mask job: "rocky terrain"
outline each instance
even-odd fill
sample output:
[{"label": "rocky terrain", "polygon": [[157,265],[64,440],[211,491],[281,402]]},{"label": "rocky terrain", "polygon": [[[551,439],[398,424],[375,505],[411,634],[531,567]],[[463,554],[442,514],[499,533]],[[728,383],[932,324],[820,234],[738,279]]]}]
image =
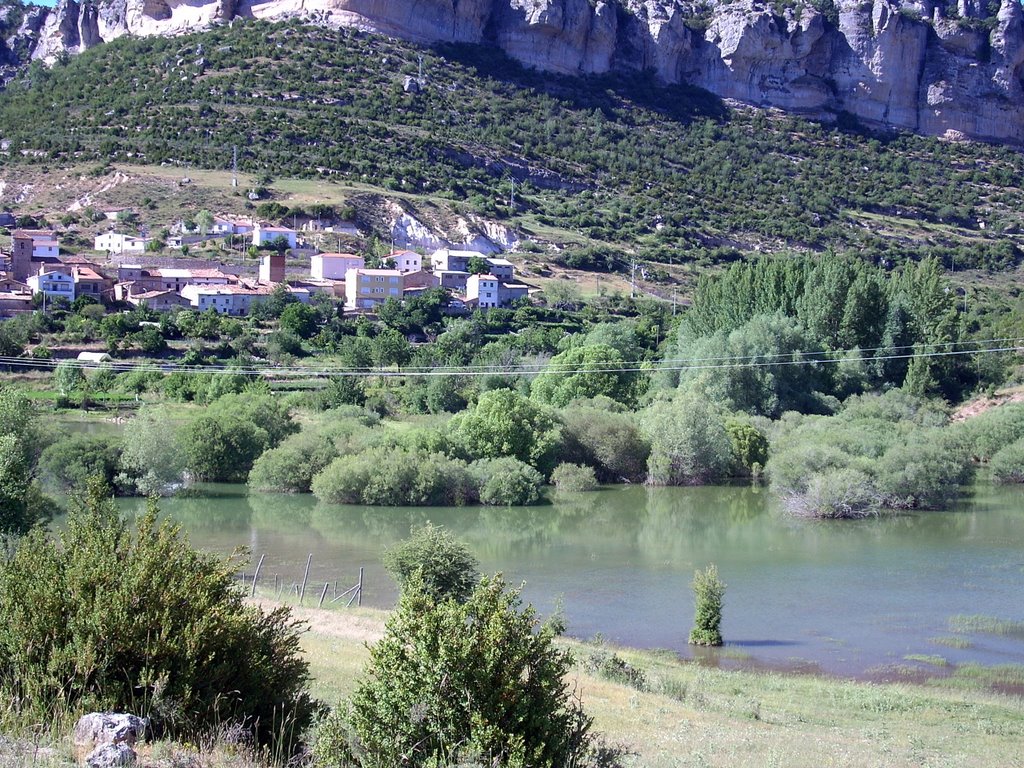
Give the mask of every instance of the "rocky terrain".
[{"label": "rocky terrain", "polygon": [[49,62],[123,35],[173,35],[240,18],[277,19],[299,17],[326,25],[353,27],[420,42],[462,42],[494,44],[524,64],[552,72],[588,74],[617,70],[653,70],[664,82],[694,84],[722,97],[826,119],[849,114],[867,123],[932,135],[1024,144],[1024,12],[1020,0],[961,0],[947,5],[928,0],[694,0],[194,0],[61,0],[53,10],[7,2],[0,20],[8,38],[0,56],[10,69],[32,58]]}]

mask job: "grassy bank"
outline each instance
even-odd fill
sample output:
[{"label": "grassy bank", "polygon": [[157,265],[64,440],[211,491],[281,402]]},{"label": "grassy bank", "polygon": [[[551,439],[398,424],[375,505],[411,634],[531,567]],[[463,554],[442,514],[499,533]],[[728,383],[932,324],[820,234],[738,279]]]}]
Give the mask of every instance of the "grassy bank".
[{"label": "grassy bank", "polygon": [[[626,764],[648,768],[675,766],[905,766],[1020,765],[1020,741],[1024,734],[1024,700],[973,689],[955,690],[945,684],[927,685],[861,683],[806,675],[721,670],[692,663],[679,663],[672,654],[597,647],[568,640],[578,660],[574,672],[585,707],[595,718],[595,727],[610,743],[622,745],[632,753]],[[303,643],[313,668],[316,694],[332,704],[352,691],[368,654],[365,644],[380,636],[387,613],[368,609],[324,610],[300,609],[297,614],[311,625]],[[596,652],[612,653],[643,674],[642,689],[606,679],[587,662]]]},{"label": "grassy bank", "polygon": [[[814,766],[909,766],[1021,765],[1020,745],[1024,732],[1024,698],[987,693],[980,678],[975,686],[937,682],[922,685],[862,683],[807,675],[724,670],[679,661],[670,653],[602,647],[566,640],[576,658],[573,680],[598,733],[629,752],[627,767],[660,768],[683,766]],[[363,608],[321,610],[300,607],[294,611],[310,628],[302,643],[312,667],[314,695],[333,705],[352,693],[369,654],[366,646],[381,637],[388,612]],[[260,768],[264,763],[225,736],[207,743],[186,745],[160,742],[140,748],[140,765],[160,768],[181,765],[238,768]],[[0,766],[69,766],[82,757],[61,734],[69,734],[72,722],[65,718],[49,738],[46,729],[28,729],[11,740],[0,739]],[[628,670],[633,683],[623,683],[622,670]]]}]

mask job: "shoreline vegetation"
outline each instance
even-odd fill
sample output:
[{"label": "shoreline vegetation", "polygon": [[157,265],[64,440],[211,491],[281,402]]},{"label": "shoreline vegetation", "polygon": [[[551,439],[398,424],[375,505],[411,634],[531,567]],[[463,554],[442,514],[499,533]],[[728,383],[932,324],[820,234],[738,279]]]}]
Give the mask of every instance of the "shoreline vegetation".
[{"label": "shoreline vegetation", "polygon": [[[988,765],[1011,765],[1019,756],[1019,743],[1024,734],[1024,697],[991,691],[968,669],[959,674],[937,665],[934,675],[906,672],[908,682],[871,682],[772,670],[720,669],[698,661],[680,662],[673,652],[635,650],[606,643],[560,639],[557,646],[572,653],[574,661],[566,676],[606,741],[621,748],[627,768],[725,765],[755,768],[772,765],[815,768],[836,762],[841,765],[954,766],[974,762],[982,754]],[[389,611],[367,608],[320,609],[290,606],[295,618],[309,626],[300,643],[311,672],[311,694],[333,706],[353,693],[369,656],[368,646],[382,638]],[[267,764],[224,733],[192,744],[158,740],[139,749],[140,766],[192,765],[252,768]],[[25,737],[7,729],[8,741],[0,740],[0,765],[31,752],[31,764],[56,768],[75,764],[73,747],[61,737],[70,727]],[[256,596],[255,604],[268,612],[288,605]],[[1018,687],[1024,682],[1024,671],[1017,670]]]}]

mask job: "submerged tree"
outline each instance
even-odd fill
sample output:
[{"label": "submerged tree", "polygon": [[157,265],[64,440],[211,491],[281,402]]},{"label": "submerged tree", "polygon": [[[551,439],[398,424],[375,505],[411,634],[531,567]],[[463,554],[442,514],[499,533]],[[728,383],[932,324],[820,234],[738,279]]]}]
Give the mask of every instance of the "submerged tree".
[{"label": "submerged tree", "polygon": [[724,643],[721,632],[722,606],[726,585],[720,580],[716,566],[712,563],[704,570],[695,572],[693,583],[695,598],[695,609],[694,626],[689,635],[689,644],[709,646],[719,646]]}]

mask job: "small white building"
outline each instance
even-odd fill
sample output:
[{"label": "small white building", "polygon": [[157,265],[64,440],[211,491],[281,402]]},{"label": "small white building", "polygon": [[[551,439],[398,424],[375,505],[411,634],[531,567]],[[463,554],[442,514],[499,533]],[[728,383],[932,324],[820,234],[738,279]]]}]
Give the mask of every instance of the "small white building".
[{"label": "small white building", "polygon": [[94,250],[101,251],[106,251],[111,254],[134,253],[143,253],[151,239],[142,237],[113,232],[107,232],[96,237],[94,243]]},{"label": "small white building", "polygon": [[497,276],[476,274],[469,277],[466,284],[466,297],[467,301],[477,300],[477,306],[483,308],[500,307],[499,288],[500,282]]},{"label": "small white building", "polygon": [[317,280],[344,280],[347,272],[351,270],[357,270],[365,268],[365,261],[363,257],[348,253],[322,253],[311,256],[311,276]]},{"label": "small white building", "polygon": [[253,238],[253,244],[258,247],[268,246],[280,238],[285,238],[288,244],[288,248],[293,249],[297,248],[297,234],[295,230],[284,227],[272,226],[268,226],[256,224],[252,230]]},{"label": "small white building", "polygon": [[47,299],[64,298],[73,302],[75,298],[75,281],[70,271],[58,271],[42,272],[36,275],[32,275],[27,278],[27,283],[32,290],[33,294],[42,293]]},{"label": "small white building", "polygon": [[478,308],[487,308],[504,307],[514,300],[528,296],[528,286],[521,284],[508,283],[501,280],[495,275],[489,274],[485,275],[472,275],[468,278],[466,286],[466,303],[475,303]]},{"label": "small white building", "polygon": [[403,275],[399,270],[380,269],[352,269],[347,272],[345,279],[346,307],[350,309],[372,309],[389,298],[402,299],[404,287]]},{"label": "small white building", "polygon": [[422,256],[418,253],[407,250],[393,251],[389,256],[383,259],[394,268],[403,273],[419,272],[422,268]]},{"label": "small white building", "polygon": [[467,271],[469,263],[473,258],[486,259],[485,255],[476,251],[440,248],[431,255],[431,264],[434,271]]}]

